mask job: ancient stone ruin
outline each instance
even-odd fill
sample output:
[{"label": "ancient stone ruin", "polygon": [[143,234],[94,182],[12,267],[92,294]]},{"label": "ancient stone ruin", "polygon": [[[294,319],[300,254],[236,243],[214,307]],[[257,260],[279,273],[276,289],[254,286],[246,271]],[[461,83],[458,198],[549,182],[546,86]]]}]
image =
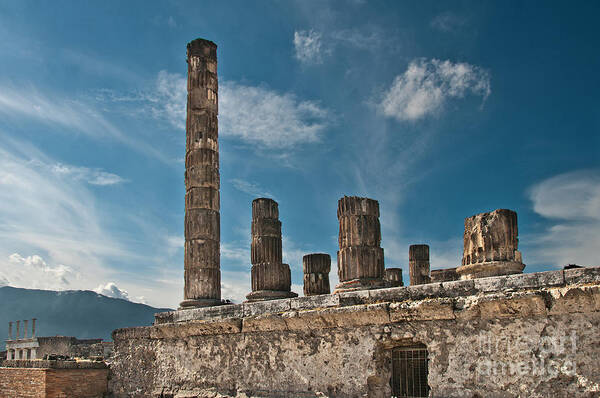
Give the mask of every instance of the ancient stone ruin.
[{"label": "ancient stone ruin", "polygon": [[220,261],[220,234],[219,191],[220,185],[218,139],[218,109],[217,46],[212,42],[201,39],[196,39],[187,45],[188,81],[187,87],[188,93],[187,102],[185,176],[186,193],[185,202],[185,276],[184,301],[180,304],[182,308],[208,306],[221,304]]},{"label": "ancient stone ruin", "polygon": [[386,268],[385,271],[385,281],[387,282],[387,286],[390,287],[396,287],[403,286],[402,268]]},{"label": "ancient stone ruin", "polygon": [[[199,38],[188,44],[188,116],[187,123],[185,249],[185,298],[179,310],[155,314],[154,325],[113,331],[114,349],[108,385],[109,398],[141,398],[312,397],[351,398],[428,397],[432,398],[467,397],[596,397],[600,391],[600,267],[576,268],[526,274],[517,247],[517,220],[515,211],[497,210],[465,219],[464,252],[461,267],[431,270],[429,245],[412,245],[409,249],[410,286],[402,286],[402,268],[385,269],[377,200],[347,195],[338,201],[339,249],[337,254],[339,283],[333,294],[329,294],[330,255],[323,253],[307,254],[303,259],[305,297],[298,297],[290,291],[290,267],[282,261],[281,225],[277,202],[262,197],[252,202],[251,289],[247,302],[236,304],[221,301],[219,253],[219,164],[218,160],[216,44]],[[4,379],[33,385],[55,371],[49,366],[47,372],[35,379],[18,370],[0,368],[0,391],[4,391]],[[10,361],[14,368],[27,361]]]},{"label": "ancient stone ruin", "polygon": [[409,268],[410,284],[413,285],[425,284],[430,283],[430,278],[429,274],[430,270],[429,253],[429,246],[425,244],[419,244],[409,246]]},{"label": "ancient stone ruin", "polygon": [[252,217],[251,232],[252,236],[251,247],[251,272],[252,292],[247,295],[248,301],[257,301],[296,297],[296,293],[291,292],[291,273],[289,265],[282,263],[282,243],[281,224],[279,217],[278,204],[274,200],[266,198],[258,198],[252,201]]},{"label": "ancient stone ruin", "polygon": [[462,265],[455,270],[462,279],[468,279],[521,273],[525,266],[522,262],[522,256],[518,250],[518,239],[517,216],[516,212],[506,209],[498,209],[491,212],[478,214],[465,219],[464,246]]},{"label": "ancient stone ruin", "polygon": [[338,275],[340,283],[336,287],[336,291],[376,288],[384,286],[384,249],[380,247],[381,239],[379,216],[379,205],[377,201],[372,199],[359,197],[349,197],[345,196],[338,201],[338,209],[337,214],[339,222],[339,250],[337,254],[338,264]]},{"label": "ancient stone ruin", "polygon": [[304,295],[308,296],[324,294],[330,294],[329,274],[331,267],[331,258],[329,254],[321,253],[314,253],[303,256],[303,269]]}]

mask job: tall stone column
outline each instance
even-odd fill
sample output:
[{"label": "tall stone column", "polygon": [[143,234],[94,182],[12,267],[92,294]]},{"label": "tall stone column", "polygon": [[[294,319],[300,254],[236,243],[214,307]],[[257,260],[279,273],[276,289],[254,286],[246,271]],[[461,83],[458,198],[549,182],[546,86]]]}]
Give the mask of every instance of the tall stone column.
[{"label": "tall stone column", "polygon": [[9,321],[8,338],[10,340],[12,340],[12,328],[13,322],[11,321]]},{"label": "tall stone column", "polygon": [[317,295],[330,293],[329,274],[331,267],[331,258],[329,254],[321,253],[314,253],[303,256],[303,267],[304,279],[303,290],[305,296]]},{"label": "tall stone column", "polygon": [[20,320],[16,321],[16,336],[15,340],[19,340],[20,338],[20,321],[18,321]]},{"label": "tall stone column", "polygon": [[525,266],[522,262],[522,256],[518,249],[518,238],[517,213],[507,209],[498,209],[491,212],[478,214],[465,219],[464,246],[462,265],[456,269],[461,279],[468,279],[522,273]]},{"label": "tall stone column", "polygon": [[33,318],[32,321],[32,338],[35,338],[36,336],[36,318]]},{"label": "tall stone column", "polygon": [[339,283],[336,287],[336,291],[370,289],[384,286],[384,255],[383,250],[380,246],[381,238],[379,215],[379,205],[377,201],[372,199],[359,197],[345,197],[338,200],[338,209],[337,214],[339,222],[339,250],[337,254]]},{"label": "tall stone column", "polygon": [[430,273],[429,250],[429,246],[425,244],[419,244],[409,246],[409,270],[410,284],[413,285],[425,284],[430,283]]},{"label": "tall stone column", "polygon": [[185,204],[185,276],[184,299],[180,307],[201,307],[221,304],[220,261],[220,205],[219,190],[220,186],[218,140],[218,109],[217,46],[212,41],[197,39],[187,44],[188,79],[187,84],[187,100],[185,178],[186,191]]},{"label": "tall stone column", "polygon": [[27,339],[28,337],[28,320],[24,320],[23,322],[24,324],[24,328],[23,326],[24,332],[24,339]]},{"label": "tall stone column", "polygon": [[385,280],[387,284],[388,287],[399,287],[403,286],[402,268],[386,268],[385,271]]},{"label": "tall stone column", "polygon": [[252,201],[252,216],[251,231],[252,235],[251,248],[251,274],[252,292],[246,296],[249,302],[295,297],[296,293],[291,292],[291,271],[289,265],[282,263],[282,244],[281,223],[279,219],[278,204],[274,200],[266,198],[257,198]]}]

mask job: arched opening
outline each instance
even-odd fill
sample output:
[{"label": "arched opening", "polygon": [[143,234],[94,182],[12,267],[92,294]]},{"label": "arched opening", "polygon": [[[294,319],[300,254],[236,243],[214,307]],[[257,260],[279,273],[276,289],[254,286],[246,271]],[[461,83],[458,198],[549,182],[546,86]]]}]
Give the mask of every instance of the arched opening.
[{"label": "arched opening", "polygon": [[426,346],[422,344],[414,344],[416,345],[394,347],[392,350],[392,376],[391,380],[392,394],[392,398],[405,398],[428,397],[430,390],[428,384],[428,354]]}]

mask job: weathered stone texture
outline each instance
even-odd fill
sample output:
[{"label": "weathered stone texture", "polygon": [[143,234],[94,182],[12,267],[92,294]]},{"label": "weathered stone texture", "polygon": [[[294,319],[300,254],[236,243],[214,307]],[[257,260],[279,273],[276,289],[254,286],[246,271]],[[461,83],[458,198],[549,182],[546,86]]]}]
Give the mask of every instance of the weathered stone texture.
[{"label": "weathered stone texture", "polygon": [[[130,397],[245,397],[251,396],[288,397],[390,397],[391,348],[419,342],[427,347],[429,358],[429,383],[432,397],[593,397],[599,394],[600,370],[598,363],[600,334],[600,270],[587,269],[516,275],[394,288],[345,292],[336,294],[227,306],[217,312],[208,308],[181,311],[157,316],[157,326],[117,330],[113,335],[116,353],[111,370],[110,386],[115,398]],[[174,322],[176,313],[190,315]],[[568,271],[570,283],[565,282]]]},{"label": "weathered stone texture", "polygon": [[525,266],[522,262],[522,257],[518,249],[518,237],[517,216],[516,212],[506,209],[498,209],[491,212],[478,214],[465,219],[464,246],[462,266],[457,268],[457,273],[464,279],[521,273]]},{"label": "weathered stone texture", "polygon": [[294,297],[298,294],[291,293],[291,271],[289,265],[282,263],[282,246],[281,223],[278,219],[279,214],[277,201],[267,198],[258,198],[252,201],[252,216],[251,231],[252,235],[251,246],[251,276],[252,292],[246,296],[248,300],[253,301],[268,300],[289,297]]},{"label": "weathered stone texture", "polygon": [[430,271],[430,276],[431,282],[444,282],[457,280],[461,277],[456,273],[456,268],[450,268],[446,269],[439,269]]},{"label": "weathered stone texture", "polygon": [[431,282],[429,271],[430,273],[429,250],[429,246],[424,244],[419,244],[409,246],[409,270],[410,284],[413,285],[426,284]]},{"label": "weathered stone texture", "polygon": [[220,182],[219,169],[218,136],[218,89],[216,44],[200,38],[188,43],[187,50],[188,76],[187,89],[188,93],[187,102],[185,174],[186,197],[185,204],[185,256],[184,265],[185,273],[184,300],[181,304],[182,308],[220,304],[221,295],[219,242],[220,244],[219,187]]},{"label": "weathered stone texture", "polygon": [[386,268],[385,271],[385,279],[388,285],[388,287],[398,287],[403,286],[402,268]]},{"label": "weathered stone texture", "polygon": [[314,253],[303,256],[303,279],[304,283],[303,288],[305,296],[328,294],[330,293],[329,274],[331,267],[331,258],[329,254],[321,253]]},{"label": "weathered stone texture", "polygon": [[380,246],[381,238],[379,215],[379,203],[375,200],[367,198],[345,196],[338,201],[338,209],[337,214],[339,222],[339,250],[337,254],[339,283],[336,287],[337,291],[356,289],[366,289],[384,286],[384,257],[383,250]]}]

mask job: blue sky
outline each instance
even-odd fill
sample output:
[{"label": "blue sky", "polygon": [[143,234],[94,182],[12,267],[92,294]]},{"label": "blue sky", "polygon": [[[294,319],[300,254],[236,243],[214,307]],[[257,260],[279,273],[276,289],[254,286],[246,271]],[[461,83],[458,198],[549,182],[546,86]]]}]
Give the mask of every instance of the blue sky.
[{"label": "blue sky", "polygon": [[[0,284],[43,289],[88,289],[157,306],[177,306],[183,291],[183,251],[186,43],[200,36],[218,43],[220,92],[221,226],[223,297],[240,301],[250,289],[249,245],[252,198],[269,195],[279,202],[284,238],[284,258],[292,267],[293,290],[301,293],[303,253],[328,252],[334,260],[337,246],[336,201],[345,194],[379,199],[386,266],[407,268],[408,244],[429,243],[432,268],[454,267],[460,263],[464,217],[504,207],[519,212],[520,245],[527,272],[555,269],[569,263],[599,266],[597,248],[600,244],[600,71],[598,4],[580,1],[576,7],[563,2],[457,2],[341,1],[154,1],[52,2],[0,1]],[[335,259],[330,277],[337,282]]]}]

